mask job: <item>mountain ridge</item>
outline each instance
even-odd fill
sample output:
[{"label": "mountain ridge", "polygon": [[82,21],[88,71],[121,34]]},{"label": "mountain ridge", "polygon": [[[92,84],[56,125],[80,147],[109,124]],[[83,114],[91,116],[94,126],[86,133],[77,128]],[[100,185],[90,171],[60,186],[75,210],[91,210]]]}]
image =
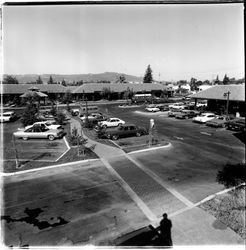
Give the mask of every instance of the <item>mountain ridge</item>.
[{"label": "mountain ridge", "polygon": [[[67,83],[71,83],[76,82],[83,80],[85,82],[92,82],[105,81],[116,82],[117,78],[121,75],[124,75],[127,81],[132,82],[142,82],[143,78],[138,76],[130,75],[124,73],[110,72],[106,72],[102,73],[97,73],[77,74],[10,74],[13,76],[21,83],[23,84],[29,82],[35,82],[38,78],[40,76],[43,82],[43,83],[47,83],[51,75],[53,79],[56,82],[60,82],[64,79]],[[7,75],[11,75],[9,74],[4,74],[4,76]]]}]

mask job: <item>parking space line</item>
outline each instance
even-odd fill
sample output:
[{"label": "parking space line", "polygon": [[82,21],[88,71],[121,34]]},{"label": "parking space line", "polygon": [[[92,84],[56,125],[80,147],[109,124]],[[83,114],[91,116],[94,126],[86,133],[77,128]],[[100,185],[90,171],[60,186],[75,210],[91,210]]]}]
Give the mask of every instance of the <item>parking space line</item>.
[{"label": "parking space line", "polygon": [[152,178],[159,184],[164,188],[170,192],[172,194],[178,199],[183,202],[186,206],[190,207],[194,206],[194,204],[181,194],[167,184],[163,182],[163,180],[152,171],[144,166],[144,165],[135,159],[134,159],[128,155],[126,155],[126,157],[142,170]]},{"label": "parking space line", "polygon": [[179,140],[185,140],[181,137],[174,136],[174,138],[178,139]]},{"label": "parking space line", "polygon": [[63,138],[66,145],[67,149],[62,155],[58,157],[55,161],[56,162],[62,158],[70,149],[70,147],[67,141],[65,135]]},{"label": "parking space line", "polygon": [[107,160],[103,158],[101,158],[101,161],[110,172],[112,174],[118,178],[119,182],[121,185],[131,198],[137,205],[142,211],[145,215],[150,221],[154,221],[158,219],[157,218],[156,216],[150,209],[142,200],[132,189],[123,179],[113,168]]},{"label": "parking space line", "polygon": [[203,131],[199,133],[206,135],[211,136],[212,134],[205,132],[203,132]]}]

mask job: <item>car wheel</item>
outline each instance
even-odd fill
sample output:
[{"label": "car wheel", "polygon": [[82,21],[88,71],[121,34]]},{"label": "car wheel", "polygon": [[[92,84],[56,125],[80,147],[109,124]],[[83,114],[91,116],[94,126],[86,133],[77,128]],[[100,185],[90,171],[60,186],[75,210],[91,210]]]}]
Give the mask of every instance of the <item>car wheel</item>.
[{"label": "car wheel", "polygon": [[51,142],[52,141],[55,139],[54,135],[49,135],[48,138]]},{"label": "car wheel", "polygon": [[227,126],[224,124],[222,124],[222,128],[225,128]]},{"label": "car wheel", "polygon": [[107,137],[109,139],[111,139],[111,135],[108,134]]},{"label": "car wheel", "polygon": [[103,125],[102,127],[106,129],[107,127],[107,125]]},{"label": "car wheel", "polygon": [[23,140],[26,140],[24,141],[28,140],[28,137],[23,137]]},{"label": "car wheel", "polygon": [[117,140],[119,136],[117,135],[113,135],[112,138],[113,140]]},{"label": "car wheel", "polygon": [[137,137],[140,137],[141,135],[140,131],[139,133],[138,131],[136,134]]},{"label": "car wheel", "polygon": [[118,126],[122,126],[122,123],[119,123]]}]

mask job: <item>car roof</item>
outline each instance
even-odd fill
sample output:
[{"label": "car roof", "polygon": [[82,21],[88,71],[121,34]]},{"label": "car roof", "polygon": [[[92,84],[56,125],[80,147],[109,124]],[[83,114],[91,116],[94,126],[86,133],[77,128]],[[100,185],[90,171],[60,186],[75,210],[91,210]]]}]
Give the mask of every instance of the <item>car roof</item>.
[{"label": "car roof", "polygon": [[4,112],[2,113],[6,115],[7,114],[11,115],[12,114],[16,112],[13,111],[7,111],[9,112]]}]

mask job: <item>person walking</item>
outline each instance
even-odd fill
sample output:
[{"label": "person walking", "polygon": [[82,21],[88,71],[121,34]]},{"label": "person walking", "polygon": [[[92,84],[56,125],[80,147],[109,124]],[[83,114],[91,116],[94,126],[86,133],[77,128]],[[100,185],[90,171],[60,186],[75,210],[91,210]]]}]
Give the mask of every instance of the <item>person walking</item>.
[{"label": "person walking", "polygon": [[171,246],[173,245],[172,242],[171,233],[172,223],[170,219],[168,219],[168,216],[165,212],[163,215],[163,218],[160,223],[159,229],[163,237],[164,237],[165,243],[167,246]]}]

